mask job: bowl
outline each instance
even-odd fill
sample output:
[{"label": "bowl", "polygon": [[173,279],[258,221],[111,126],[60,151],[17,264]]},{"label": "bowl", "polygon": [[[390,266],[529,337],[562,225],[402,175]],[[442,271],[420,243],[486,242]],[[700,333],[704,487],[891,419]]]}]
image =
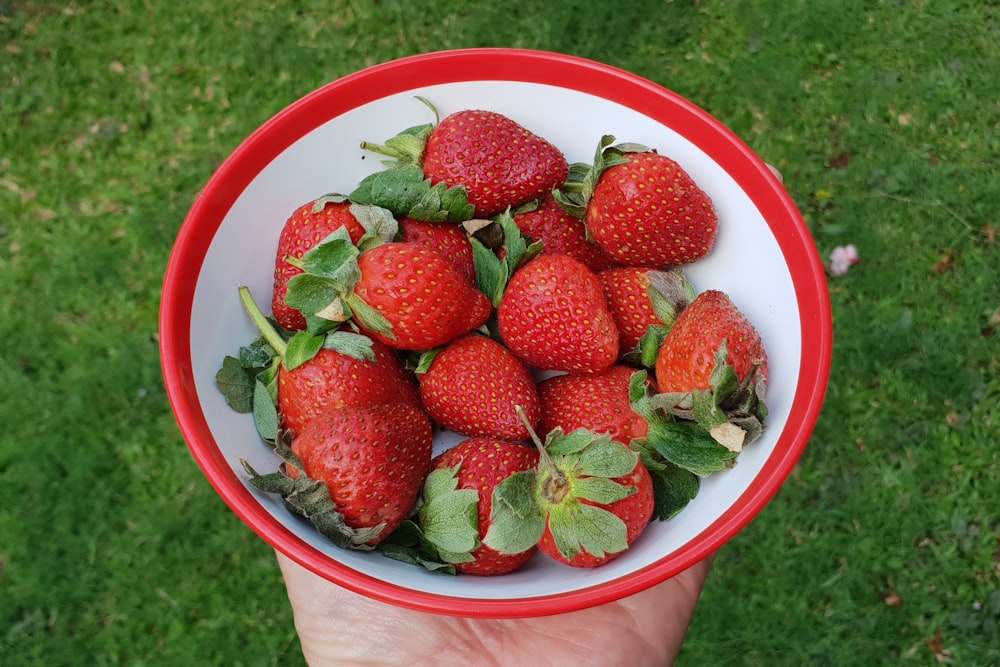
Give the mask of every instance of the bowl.
[{"label": "bowl", "polygon": [[[376,65],[332,82],[298,100],[258,128],[225,160],[200,193],[181,227],[165,273],[160,316],[161,361],[167,393],[181,431],[197,464],[228,506],[267,543],[325,579],[375,599],[417,610],[473,617],[524,617],[566,612],[613,601],[670,578],[720,548],[758,514],[789,475],[806,445],[823,402],[831,359],[832,323],[824,270],[804,221],[779,179],[743,141],[705,111],[662,86],[612,66],[562,54],[528,50],[487,48],[426,53]],[[332,191],[349,192],[364,176],[381,167],[379,158],[360,149],[361,140],[381,141],[410,126],[434,121],[417,96],[429,99],[443,116],[468,107],[500,111],[564,150],[570,162],[590,162],[602,134],[650,146],[678,161],[714,200],[721,225],[714,250],[684,271],[697,290],[725,290],[759,330],[769,354],[769,415],[764,435],[740,454],[736,467],[704,479],[697,497],[671,521],[654,522],[625,554],[594,569],[569,568],[540,555],[516,573],[494,577],[434,573],[371,553],[338,549],[285,507],[279,497],[260,493],[249,485],[239,459],[246,459],[259,471],[275,470],[279,460],[257,434],[251,417],[231,411],[213,382],[221,360],[258,335],[238,300],[237,286],[247,284],[262,304],[269,300],[276,243],[282,224],[298,205]]]}]

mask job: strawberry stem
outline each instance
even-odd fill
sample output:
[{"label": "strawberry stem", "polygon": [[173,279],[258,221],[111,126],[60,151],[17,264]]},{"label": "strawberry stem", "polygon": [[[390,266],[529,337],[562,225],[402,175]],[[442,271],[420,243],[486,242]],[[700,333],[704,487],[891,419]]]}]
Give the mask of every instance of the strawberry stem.
[{"label": "strawberry stem", "polygon": [[241,301],[246,311],[266,341],[274,350],[278,356],[284,359],[287,349],[287,344],[284,340],[267,319],[254,300],[248,286],[239,286],[239,293]]},{"label": "strawberry stem", "polygon": [[549,477],[549,481],[546,485],[546,495],[550,497],[561,496],[560,492],[567,484],[566,476],[557,468],[546,450],[544,445],[533,428],[524,411],[522,406],[516,404],[515,409],[516,413],[526,428],[532,441],[538,450],[540,455],[540,463],[543,470]]}]

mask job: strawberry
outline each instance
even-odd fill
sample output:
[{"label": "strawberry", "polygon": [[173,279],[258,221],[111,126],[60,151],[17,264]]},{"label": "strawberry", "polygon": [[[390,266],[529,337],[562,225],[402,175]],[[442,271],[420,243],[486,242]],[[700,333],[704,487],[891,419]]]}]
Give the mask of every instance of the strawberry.
[{"label": "strawberry", "polygon": [[612,147],[594,163],[600,174],[586,204],[586,225],[594,241],[619,263],[634,266],[671,267],[690,263],[707,255],[713,247],[718,227],[717,215],[710,198],[678,163],[670,158],[648,150],[621,152]]},{"label": "strawberry", "polygon": [[662,344],[656,361],[655,374],[659,391],[679,393],[712,389],[712,375],[720,350],[726,350],[725,361],[732,367],[741,383],[749,380],[753,382],[767,377],[767,358],[760,335],[749,321],[736,307],[726,293],[716,290],[707,290],[698,295],[692,303],[685,308]]},{"label": "strawberry", "polygon": [[539,466],[534,470],[514,474],[497,486],[493,499],[492,524],[484,539],[486,545],[505,554],[516,554],[535,546],[557,561],[575,567],[593,567],[607,562],[624,552],[641,534],[653,516],[655,502],[652,478],[637,452],[607,435],[580,429],[564,434],[560,428],[547,434],[544,444],[536,435],[532,439],[540,453]]},{"label": "strawberry", "polygon": [[399,402],[379,405],[347,405],[326,411],[311,421],[287,446],[284,437],[280,438],[275,449],[286,460],[281,472],[259,475],[243,460],[253,486],[263,491],[280,494],[291,509],[311,520],[320,532],[342,547],[369,549],[383,540],[413,512],[430,465],[432,454],[432,425],[420,409]]},{"label": "strawberry", "polygon": [[[639,349],[641,340],[650,332],[651,327],[661,326],[665,330],[672,326],[678,313],[694,298],[693,289],[679,273],[662,271],[641,267],[616,267],[600,272],[598,276],[607,304],[618,329],[620,342],[619,359]],[[654,341],[657,349],[662,336]]]},{"label": "strawberry", "polygon": [[403,242],[420,244],[437,251],[447,258],[461,275],[467,278],[470,283],[475,284],[476,277],[472,246],[467,233],[458,225],[445,222],[432,222],[422,221],[411,218],[405,218],[399,222]]},{"label": "strawberry", "polygon": [[[539,550],[557,561],[573,567],[590,568],[603,564],[622,554],[627,547],[632,545],[649,523],[654,512],[655,502],[652,479],[645,465],[636,454],[636,462],[631,472],[612,478],[611,482],[631,492],[625,497],[609,502],[602,502],[586,498],[579,498],[568,494],[562,497],[560,489],[545,497],[550,504],[546,520],[546,528],[538,544]],[[619,520],[625,527],[625,548],[615,551],[602,547],[592,546],[588,543],[592,536],[586,531],[577,530],[574,534],[564,535],[559,524],[563,513],[588,515],[594,510],[585,510],[583,506],[592,507],[603,511]],[[579,473],[576,478],[578,482],[593,478]],[[567,478],[571,478],[573,473],[567,473]]]},{"label": "strawberry", "polygon": [[598,279],[582,262],[566,255],[541,254],[516,271],[507,285],[498,308],[497,315],[500,336],[512,351],[530,366],[541,369],[596,373],[607,369],[617,358],[619,345],[618,332],[604,298]]},{"label": "strawberry", "polygon": [[427,138],[422,163],[424,174],[431,182],[464,187],[478,217],[488,217],[546,194],[566,181],[569,171],[567,159],[558,148],[506,116],[486,110],[463,110],[444,117]]},{"label": "strawberry", "polygon": [[357,242],[364,235],[366,230],[351,211],[351,204],[346,198],[335,195],[327,195],[301,206],[295,210],[285,223],[280,235],[276,254],[272,298],[272,314],[280,326],[290,330],[301,330],[306,328],[306,320],[300,312],[285,303],[288,283],[293,277],[302,273],[301,269],[287,262],[286,257],[300,258],[309,250],[322,241],[338,228],[346,228],[352,241]]},{"label": "strawberry", "polygon": [[[357,259],[360,276],[353,288],[353,295],[385,320],[386,326],[380,326],[359,318],[358,325],[374,338],[395,349],[406,350],[430,350],[483,325],[492,313],[492,306],[488,298],[464,278],[444,256],[434,250],[415,244],[394,242],[377,246],[360,254]],[[357,315],[356,301],[353,306]]]},{"label": "strawberry", "polygon": [[567,212],[550,194],[543,197],[536,205],[523,207],[514,213],[514,220],[521,233],[530,238],[543,244],[543,253],[570,255],[582,262],[595,273],[617,265],[616,261],[597,245],[587,240],[587,233],[583,221]]},{"label": "strawberry", "polygon": [[432,460],[430,473],[425,484],[419,522],[427,540],[434,544],[443,560],[454,563],[460,573],[482,575],[496,575],[514,571],[527,562],[536,550],[529,548],[516,554],[502,554],[481,542],[491,526],[494,488],[515,473],[535,468],[540,458],[536,449],[519,443],[490,438],[470,438],[445,451]]},{"label": "strawberry", "polygon": [[[698,295],[681,313],[660,347],[655,364],[656,383],[659,392],[645,403],[650,407],[690,423],[651,423],[650,442],[668,460],[699,474],[706,474],[731,464],[731,459],[761,434],[767,413],[766,402],[767,356],[759,333],[724,292],[709,290]],[[702,442],[696,447],[677,447],[684,440]],[[696,458],[690,456],[695,450],[702,452]]]},{"label": "strawberry", "polygon": [[398,402],[420,407],[420,401],[414,376],[404,368],[393,350],[376,341],[371,341],[371,358],[361,358],[330,349],[322,349],[309,361],[290,370],[281,364],[278,371],[278,407],[285,429],[299,434],[309,421],[324,411],[346,405],[373,405]]},{"label": "strawberry", "polygon": [[647,436],[649,423],[632,409],[630,398],[630,381],[635,369],[620,365],[614,365],[604,372],[596,374],[571,374],[552,376],[537,383],[542,413],[537,427],[540,432],[547,433],[558,427],[567,433],[578,428],[583,428],[599,433],[605,433],[615,440],[628,444],[633,439]]},{"label": "strawberry", "polygon": [[[446,220],[457,222],[474,217],[486,218],[545,195],[565,182],[569,174],[569,165],[563,153],[554,145],[503,114],[484,110],[461,110],[436,123],[411,127],[386,141],[384,145],[365,141],[361,148],[393,158],[386,170],[370,175],[351,196],[358,200],[383,205],[401,216],[408,215],[428,220]],[[418,98],[432,110],[437,118],[437,109],[425,99]],[[424,182],[415,179],[414,171]]]},{"label": "strawberry", "polygon": [[425,409],[435,422],[445,428],[464,435],[512,439],[527,439],[528,431],[515,410],[515,406],[522,406],[530,426],[534,427],[540,415],[539,397],[533,378],[521,360],[498,342],[480,334],[467,334],[454,340],[432,355],[427,369],[419,374],[419,394]]}]

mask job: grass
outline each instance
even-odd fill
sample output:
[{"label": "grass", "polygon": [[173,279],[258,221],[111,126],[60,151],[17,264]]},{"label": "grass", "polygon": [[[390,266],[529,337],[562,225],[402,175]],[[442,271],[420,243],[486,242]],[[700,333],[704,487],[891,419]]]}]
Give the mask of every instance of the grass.
[{"label": "grass", "polygon": [[0,338],[4,340],[0,373],[0,660],[4,665],[151,664],[298,665],[302,662],[273,554],[213,494],[180,439],[161,384],[156,335],[160,283],[174,235],[195,195],[222,159],[252,130],[298,96],[363,66],[426,50],[493,45],[557,50],[608,62],[664,84],[717,116],[781,171],[824,256],[837,245],[856,244],[864,261],[830,283],[837,334],[829,396],[811,444],[787,484],[761,515],[720,552],[686,643],[681,665],[1000,665],[1000,428],[993,408],[1000,402],[1000,221],[1000,103],[995,80],[1000,57],[1000,9],[996,2],[903,0],[806,2],[660,1],[538,4],[403,0],[271,3],[219,1],[55,3],[0,1]]}]

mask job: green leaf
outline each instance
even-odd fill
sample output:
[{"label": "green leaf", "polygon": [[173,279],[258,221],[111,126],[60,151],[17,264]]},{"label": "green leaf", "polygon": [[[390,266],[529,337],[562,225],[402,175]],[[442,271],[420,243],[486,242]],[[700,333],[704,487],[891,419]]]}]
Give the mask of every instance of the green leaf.
[{"label": "green leaf", "polygon": [[637,353],[633,355],[636,363],[641,366],[647,368],[651,368],[655,367],[660,348],[670,329],[666,325],[654,323],[650,325],[640,339],[637,349]]},{"label": "green leaf", "polygon": [[225,356],[221,367],[217,372],[215,378],[216,385],[231,408],[237,412],[243,414],[252,412],[253,406],[254,388],[256,380],[252,371],[244,367],[236,357]]},{"label": "green leaf", "polygon": [[428,571],[454,575],[458,572],[453,564],[441,562],[429,557],[421,547],[410,545],[400,545],[385,540],[376,545],[376,550],[383,556],[411,565],[421,566]]},{"label": "green leaf", "polygon": [[257,342],[249,346],[241,347],[239,351],[239,362],[242,367],[246,369],[252,369],[267,366],[275,355],[273,348],[263,342]]},{"label": "green leaf", "polygon": [[308,274],[332,280],[344,290],[354,285],[359,277],[359,271],[356,259],[361,252],[351,241],[346,229],[342,227],[335,231],[325,240],[305,253],[301,259],[301,268]]},{"label": "green leaf", "polygon": [[552,456],[567,455],[581,452],[596,440],[602,439],[610,442],[610,437],[582,428],[577,429],[565,435],[561,428],[555,428],[546,436],[545,447],[546,451]]},{"label": "green leaf", "polygon": [[720,405],[740,389],[740,380],[733,367],[728,361],[728,348],[724,340],[715,354],[715,364],[709,379],[716,405]]},{"label": "green leaf", "polygon": [[568,502],[551,507],[548,518],[548,525],[559,553],[571,560],[583,550],[599,558],[609,553],[616,553],[627,549],[627,527],[622,519],[606,509],[578,502]]},{"label": "green leaf", "polygon": [[692,418],[696,421],[706,430],[710,430],[715,427],[727,422],[727,417],[723,410],[718,407],[713,392],[709,390],[697,390],[692,392],[692,407],[691,412]]},{"label": "green leaf", "polygon": [[268,388],[263,382],[257,381],[254,386],[253,405],[253,414],[255,426],[261,438],[268,442],[274,442],[278,436],[279,420],[276,405]]},{"label": "green leaf", "polygon": [[573,481],[572,492],[575,497],[592,501],[599,504],[608,505],[633,495],[637,491],[636,487],[624,485],[605,477],[581,477]]},{"label": "green leaf", "polygon": [[[355,245],[358,252],[366,250],[393,241],[399,231],[399,225],[392,212],[384,207],[354,203],[350,207],[350,212],[366,231]],[[353,277],[347,285],[353,285],[358,277]]]},{"label": "green leaf", "polygon": [[581,451],[575,474],[596,477],[614,478],[627,475],[633,471],[638,461],[638,454],[627,446],[608,437],[601,437],[596,439]]},{"label": "green leaf", "polygon": [[289,281],[284,303],[308,316],[314,316],[318,313],[326,311],[332,303],[339,302],[343,291],[343,286],[331,279],[304,273],[293,276]]},{"label": "green leaf", "polygon": [[490,299],[494,307],[498,307],[502,298],[509,276],[507,263],[498,258],[496,254],[475,237],[470,237],[470,242],[472,246],[474,263],[478,288]]},{"label": "green leaf", "polygon": [[650,472],[653,484],[655,502],[654,509],[654,519],[661,520],[667,520],[675,516],[689,504],[697,495],[700,485],[699,478],[691,472],[669,462],[658,466],[652,465],[646,465]]},{"label": "green leaf", "polygon": [[699,476],[704,476],[729,467],[736,454],[714,440],[710,434],[697,424],[692,422],[674,422],[670,423],[650,424],[648,439],[651,446],[665,459]]},{"label": "green leaf", "polygon": [[429,188],[425,194],[409,209],[407,216],[414,219],[435,222],[449,222],[456,223],[468,220],[474,216],[475,206],[469,202],[466,189],[462,186],[447,187],[445,183],[439,182]]},{"label": "green leaf", "polygon": [[433,544],[442,560],[454,563],[473,561],[470,552],[479,547],[478,512],[479,493],[474,489],[458,489],[457,473],[460,467],[436,469],[426,477],[423,493],[424,501],[418,513],[419,523],[425,538]]},{"label": "green leaf", "polygon": [[646,290],[654,313],[667,331],[672,327],[677,317],[690,303],[694,298],[693,288],[680,271],[650,271],[646,274],[650,282]]},{"label": "green leaf", "polygon": [[411,217],[415,219],[436,222],[459,222],[471,218],[474,213],[474,206],[469,203],[466,189],[461,186],[449,187],[442,182],[432,186],[430,179],[425,179],[422,169],[415,164],[400,164],[367,176],[351,194],[351,199],[359,204],[382,208],[398,218]]},{"label": "green leaf", "polygon": [[274,473],[259,475],[244,458],[240,460],[248,475],[250,484],[263,492],[279,494],[284,500],[289,509],[309,520],[319,532],[339,547],[370,551],[373,547],[366,543],[378,538],[385,529],[384,522],[372,527],[356,529],[349,526],[345,523],[343,515],[338,512],[325,483],[312,479],[300,470],[297,478],[293,479],[280,473]]},{"label": "green leaf", "polygon": [[323,340],[322,347],[359,360],[375,361],[376,357],[374,352],[372,340],[365,335],[343,331],[337,331],[326,334]]},{"label": "green leaf", "polygon": [[284,361],[286,369],[290,371],[313,359],[323,346],[325,337],[312,335],[306,331],[299,331],[289,340],[285,355]]},{"label": "green leaf", "polygon": [[521,553],[537,545],[545,529],[545,521],[538,506],[535,491],[537,480],[537,470],[528,470],[515,473],[495,487],[492,500],[491,524],[483,540],[485,544],[495,550],[505,554],[514,554]]},{"label": "green leaf", "polygon": [[576,514],[576,525],[581,547],[587,552],[599,557],[611,553],[618,553],[628,548],[627,535],[627,528],[624,522],[620,517],[605,509],[581,503]]},{"label": "green leaf", "polygon": [[347,304],[351,309],[354,319],[369,331],[382,334],[390,338],[395,338],[395,334],[392,331],[392,325],[390,321],[355,294],[352,293],[347,296]]}]

